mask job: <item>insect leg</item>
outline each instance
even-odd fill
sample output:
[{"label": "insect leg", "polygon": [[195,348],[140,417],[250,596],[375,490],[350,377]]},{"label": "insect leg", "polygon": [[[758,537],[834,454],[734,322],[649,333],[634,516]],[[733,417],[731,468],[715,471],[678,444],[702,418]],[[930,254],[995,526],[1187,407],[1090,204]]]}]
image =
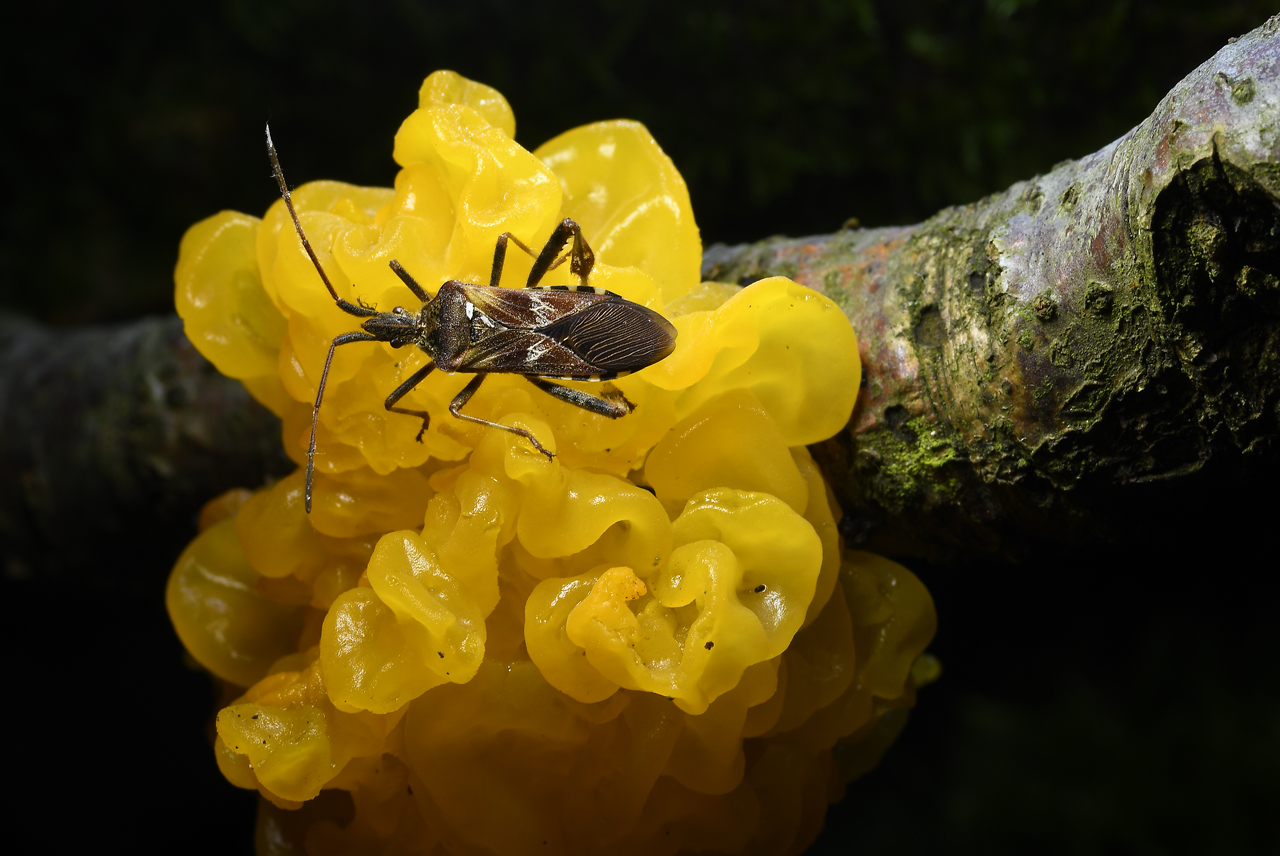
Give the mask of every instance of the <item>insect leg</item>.
[{"label": "insect leg", "polygon": [[400,264],[397,260],[391,260],[389,264],[391,268],[410,290],[424,303],[428,302],[430,298],[428,294],[404,268]]},{"label": "insect leg", "polygon": [[416,438],[417,442],[422,442],[422,437],[428,427],[430,415],[425,411],[419,411],[393,406],[409,392],[426,378],[435,367],[433,363],[427,363],[393,391],[384,402],[385,409],[389,411],[418,417],[422,419],[422,427]]},{"label": "insect leg", "polygon": [[556,259],[566,242],[572,237],[573,243],[570,258],[570,272],[579,277],[581,285],[585,286],[590,272],[595,262],[594,254],[582,235],[581,228],[573,219],[565,218],[557,227],[537,258],[530,273],[526,287],[535,287],[545,274],[557,264]]},{"label": "insect leg", "polygon": [[338,346],[354,342],[377,341],[376,336],[360,331],[354,331],[336,337],[332,342],[324,365],[313,410],[307,460],[304,501],[306,513],[311,512],[318,414],[327,383],[327,378],[335,351]]},{"label": "insect leg", "polygon": [[530,376],[526,378],[535,386],[554,397],[585,410],[613,419],[626,415],[634,410],[635,405],[628,401],[620,392],[604,397],[594,396],[576,389],[559,385]]},{"label": "insect leg", "polygon": [[460,411],[479,388],[487,375],[478,373],[452,401],[449,408],[452,415],[462,420],[484,425],[518,435],[527,439],[538,451],[547,456],[550,461],[555,455],[542,446],[532,433],[524,429],[505,425],[465,414]]},{"label": "insect leg", "polygon": [[529,255],[536,259],[537,255],[526,245],[508,231],[499,236],[496,242],[489,286],[498,288],[504,264],[508,240],[512,241]]}]

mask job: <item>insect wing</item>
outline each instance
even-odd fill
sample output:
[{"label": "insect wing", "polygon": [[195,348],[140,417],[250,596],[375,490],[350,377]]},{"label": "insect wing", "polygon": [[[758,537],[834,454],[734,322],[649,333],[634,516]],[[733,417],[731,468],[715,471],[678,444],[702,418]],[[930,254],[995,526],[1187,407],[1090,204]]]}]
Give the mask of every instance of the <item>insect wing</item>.
[{"label": "insect wing", "polygon": [[516,330],[533,330],[545,327],[594,304],[623,299],[615,295],[590,288],[580,289],[569,286],[540,288],[511,289],[465,284],[461,288],[467,301],[501,327]]},{"label": "insect wing", "polygon": [[[608,292],[559,288],[515,290],[464,285],[466,299],[500,328],[469,345],[455,370],[505,372],[559,378],[605,379],[646,367],[670,354],[674,348],[676,329],[660,314]],[[550,323],[531,329],[538,318],[551,318]]]},{"label": "insect wing", "polygon": [[596,302],[537,331],[569,349],[578,357],[601,373],[614,374],[641,369],[666,357],[674,350],[676,331],[667,319],[645,307],[611,295],[615,299]]},{"label": "insect wing", "polygon": [[502,330],[491,335],[467,349],[457,370],[465,372],[498,372],[570,378],[586,378],[601,374],[601,370],[585,362],[568,347],[537,331],[521,330]]}]

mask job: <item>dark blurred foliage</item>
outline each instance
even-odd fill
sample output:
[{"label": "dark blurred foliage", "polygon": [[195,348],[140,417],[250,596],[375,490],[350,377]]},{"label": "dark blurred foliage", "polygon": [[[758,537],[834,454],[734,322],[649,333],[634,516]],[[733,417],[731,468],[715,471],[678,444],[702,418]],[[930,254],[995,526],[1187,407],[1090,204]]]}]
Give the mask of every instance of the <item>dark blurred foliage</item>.
[{"label": "dark blurred foliage", "polygon": [[[171,309],[171,270],[184,228],[223,207],[260,213],[276,198],[263,150],[262,124],[270,119],[292,182],[325,177],[386,186],[392,181],[391,140],[427,72],[447,67],[500,88],[516,109],[519,140],[531,147],[576,124],[620,116],[645,121],[687,178],[707,242],[833,231],[850,215],[870,226],[915,221],[1098,149],[1142,120],[1168,89],[1226,42],[1260,24],[1275,8],[1242,0],[1083,0],[702,2],[603,2],[584,8],[486,0],[446,3],[228,0],[220,5],[41,4],[25,10],[40,21],[11,27],[2,54],[4,222],[0,226],[0,305],[58,323],[114,320]],[[831,813],[814,853],[1185,854],[1280,852],[1280,829],[1269,816],[1280,799],[1280,641],[1267,579],[1274,569],[1274,500],[1200,475],[1132,495],[1132,537],[1113,545],[1052,546],[1018,567],[991,562],[936,568],[912,564],[938,602],[943,679],[926,689],[901,740]],[[136,574],[137,590],[94,589],[57,580],[5,580],[0,642],[10,667],[6,734],[17,735],[7,759],[22,793],[11,815],[53,850],[99,849],[108,840],[139,852],[248,853],[255,799],[220,779],[202,727],[214,706],[206,676],[187,670],[162,608],[163,567]]]},{"label": "dark blurred foliage", "polygon": [[6,214],[0,228],[0,304],[57,323],[114,320],[168,310],[176,244],[186,226],[225,207],[259,214],[275,197],[263,154],[262,125],[271,119],[293,182],[325,177],[381,186],[392,182],[391,140],[398,123],[415,107],[417,86],[432,69],[451,68],[501,89],[516,109],[519,139],[529,148],[578,123],[627,116],[646,123],[686,176],[706,242],[834,231],[850,215],[871,226],[917,221],[945,205],[967,202],[1104,145],[1141,120],[1172,85],[1235,35],[1259,25],[1274,8],[1257,0],[986,0],[798,0],[791,2],[608,0],[592,4],[534,4],[503,0],[366,2],[226,0],[216,4],[43,3],[27,7],[28,23],[12,26],[0,59],[5,132],[0,139]]}]

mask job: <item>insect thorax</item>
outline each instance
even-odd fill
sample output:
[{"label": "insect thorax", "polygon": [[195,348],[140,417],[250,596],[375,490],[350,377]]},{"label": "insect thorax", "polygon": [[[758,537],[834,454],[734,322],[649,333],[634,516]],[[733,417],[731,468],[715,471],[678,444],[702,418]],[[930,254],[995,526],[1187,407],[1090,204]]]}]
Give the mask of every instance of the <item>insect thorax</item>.
[{"label": "insect thorax", "polygon": [[423,333],[420,345],[430,355],[437,366],[446,371],[453,371],[457,369],[471,344],[471,320],[468,316],[465,294],[451,281],[444,284],[436,296],[423,310]]}]

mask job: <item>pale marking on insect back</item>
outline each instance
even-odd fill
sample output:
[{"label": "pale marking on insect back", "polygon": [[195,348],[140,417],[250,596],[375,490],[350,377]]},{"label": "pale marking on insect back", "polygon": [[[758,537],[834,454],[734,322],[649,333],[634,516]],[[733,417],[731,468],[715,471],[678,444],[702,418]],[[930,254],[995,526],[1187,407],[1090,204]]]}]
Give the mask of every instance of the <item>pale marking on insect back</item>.
[{"label": "pale marking on insect back", "polygon": [[527,348],[526,355],[526,362],[535,363],[551,349],[551,344],[543,341],[539,341],[532,344]]},{"label": "pale marking on insect back", "polygon": [[534,316],[536,321],[534,326],[544,326],[554,320],[557,314],[556,307],[538,296],[532,296],[529,305],[529,310]]},{"label": "pale marking on insect back", "polygon": [[475,308],[472,302],[468,300],[465,304],[465,313],[468,320],[473,319]]}]

